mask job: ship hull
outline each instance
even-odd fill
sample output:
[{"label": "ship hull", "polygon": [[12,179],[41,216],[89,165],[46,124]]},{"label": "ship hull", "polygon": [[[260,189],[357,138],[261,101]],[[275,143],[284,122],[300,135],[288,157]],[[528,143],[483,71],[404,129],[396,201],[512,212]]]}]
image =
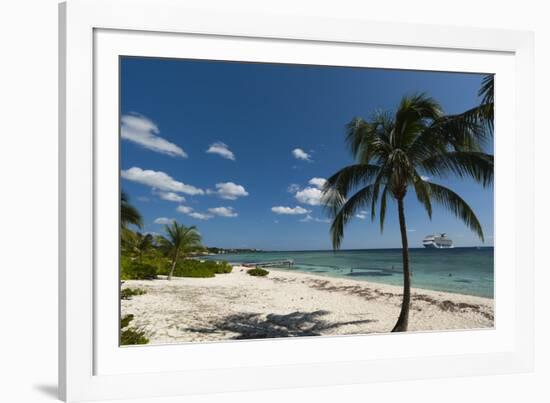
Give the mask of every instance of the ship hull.
[{"label": "ship hull", "polygon": [[454,247],[453,245],[448,245],[450,246],[444,245],[440,245],[433,243],[427,243],[423,244],[424,247],[430,249],[450,249]]}]

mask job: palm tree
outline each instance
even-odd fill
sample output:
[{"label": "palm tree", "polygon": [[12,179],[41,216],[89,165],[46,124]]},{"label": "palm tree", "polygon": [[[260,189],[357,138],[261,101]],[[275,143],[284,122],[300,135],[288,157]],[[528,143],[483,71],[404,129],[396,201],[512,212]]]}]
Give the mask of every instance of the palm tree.
[{"label": "palm tree", "polygon": [[130,235],[124,239],[124,245],[128,251],[132,253],[140,261],[143,255],[154,248],[154,242],[152,234],[143,234],[139,232],[131,232],[131,235]]},{"label": "palm tree", "polygon": [[180,258],[185,258],[186,254],[193,250],[201,247],[201,236],[198,232],[195,226],[188,227],[179,224],[174,220],[172,224],[164,226],[167,237],[159,237],[159,242],[161,246],[170,257],[171,255],[171,268],[168,276],[168,280],[171,280],[177,263]]},{"label": "palm tree", "polygon": [[128,195],[123,191],[121,193],[121,199],[120,216],[121,226],[126,229],[129,224],[133,224],[140,228],[142,227],[142,218],[139,212],[134,206],[130,204]]},{"label": "palm tree", "polygon": [[484,125],[460,115],[444,116],[439,103],[423,94],[403,97],[394,114],[377,112],[369,122],[357,117],[347,125],[346,141],[356,162],[340,170],[328,179],[323,189],[323,201],[332,219],[330,231],[334,249],[339,249],[344,235],[344,228],[360,209],[370,208],[371,219],[374,220],[379,202],[380,231],[383,231],[388,198],[396,200],[401,236],[404,284],[402,305],[399,317],[392,331],[406,331],[408,326],[411,281],[410,276],[407,231],[404,200],[410,188],[414,191],[418,200],[431,218],[433,202],[443,206],[464,222],[483,242],[484,238],[480,223],[469,205],[451,189],[435,183],[423,176],[442,177],[452,174],[461,177],[470,177],[486,186],[493,183],[493,157],[483,152],[482,147],[487,135]]}]

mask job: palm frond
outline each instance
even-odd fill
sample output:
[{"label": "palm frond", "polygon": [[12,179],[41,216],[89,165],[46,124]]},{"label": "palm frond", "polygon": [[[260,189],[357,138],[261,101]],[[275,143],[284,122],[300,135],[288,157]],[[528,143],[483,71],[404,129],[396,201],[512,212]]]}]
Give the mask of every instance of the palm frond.
[{"label": "palm frond", "polygon": [[379,174],[381,167],[374,165],[355,164],[343,168],[327,179],[322,190],[323,194],[322,199],[324,206],[331,212],[338,211],[345,201],[349,193],[358,186],[368,185],[373,178]]},{"label": "palm frond", "polygon": [[413,185],[418,201],[422,204],[426,211],[430,220],[432,217],[432,207],[430,197],[430,190],[429,183],[423,180],[422,177],[415,172],[415,176],[413,181]]},{"label": "palm frond", "polygon": [[452,152],[437,154],[430,157],[420,162],[419,167],[428,174],[438,176],[445,176],[450,173],[462,178],[469,176],[484,186],[492,185],[494,170],[494,156],[480,152],[465,152]]},{"label": "palm frond", "polygon": [[372,198],[374,185],[372,184],[361,189],[346,201],[341,207],[338,212],[334,215],[330,230],[334,250],[335,249],[339,249],[344,235],[344,227],[353,217],[358,211],[368,205]]},{"label": "palm frond", "polygon": [[478,95],[482,97],[481,104],[494,104],[494,74],[487,74],[483,79],[481,87],[478,93]]},{"label": "palm frond", "polygon": [[427,122],[433,121],[442,117],[442,109],[438,102],[424,93],[419,93],[409,96],[403,97],[395,115],[395,132],[393,146],[405,150],[413,143],[418,135],[423,132],[426,127]]},{"label": "palm frond", "polygon": [[139,212],[134,206],[130,204],[128,195],[123,191],[121,194],[121,202],[120,219],[122,227],[126,227],[130,224],[135,225],[140,228],[142,227],[142,218]]},{"label": "palm frond", "polygon": [[469,205],[457,194],[451,190],[443,186],[429,182],[430,197],[437,203],[451,211],[455,216],[461,220],[484,242],[484,237],[482,228],[477,217]]},{"label": "palm frond", "polygon": [[385,156],[390,150],[388,139],[386,135],[386,127],[389,123],[386,114],[378,113],[369,123],[360,118],[356,118],[346,125],[346,142],[356,162],[362,164],[370,164],[373,159],[376,160]]}]

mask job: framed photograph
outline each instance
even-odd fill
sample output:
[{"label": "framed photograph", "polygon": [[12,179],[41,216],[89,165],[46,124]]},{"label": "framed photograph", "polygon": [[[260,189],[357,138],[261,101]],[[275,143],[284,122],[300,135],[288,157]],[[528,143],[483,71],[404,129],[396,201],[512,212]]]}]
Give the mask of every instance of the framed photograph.
[{"label": "framed photograph", "polygon": [[192,10],[170,0],[105,1],[73,0],[60,5],[60,394],[66,401],[162,396],[530,371],[533,365],[533,119],[532,34],[525,32],[252,14],[242,15]]}]

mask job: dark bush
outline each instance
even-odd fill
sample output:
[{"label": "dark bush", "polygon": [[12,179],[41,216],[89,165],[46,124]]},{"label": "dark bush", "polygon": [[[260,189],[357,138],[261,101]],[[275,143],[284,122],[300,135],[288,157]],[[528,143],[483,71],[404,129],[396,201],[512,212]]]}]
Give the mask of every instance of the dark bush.
[{"label": "dark bush", "polygon": [[224,261],[222,262],[213,262],[215,263],[213,266],[214,272],[217,274],[222,274],[231,273],[232,269],[232,266],[226,262]]},{"label": "dark bush", "polygon": [[140,345],[149,343],[149,339],[145,336],[145,332],[132,328],[128,328],[128,329],[121,331],[121,335],[120,344],[123,345]]},{"label": "dark bush", "polygon": [[131,288],[124,288],[123,290],[122,288],[120,295],[122,300],[127,300],[131,299],[131,297],[145,294],[146,292],[144,289],[136,288],[135,289]]},{"label": "dark bush", "polygon": [[[206,278],[213,277],[217,274],[231,273],[233,267],[226,262],[205,261],[203,262],[193,259],[179,261],[173,273],[173,276],[178,277],[185,277]],[[168,275],[170,269],[169,265],[167,265],[159,270],[159,274]]]},{"label": "dark bush", "polygon": [[145,332],[138,329],[132,328],[127,328],[129,324],[134,318],[133,314],[129,314],[120,319],[120,325],[121,329],[120,338],[120,345],[133,345],[148,344],[150,340],[145,336]]},{"label": "dark bush", "polygon": [[128,315],[124,315],[126,316],[122,317],[120,323],[121,329],[127,327],[132,320],[134,319],[134,315],[130,314]]},{"label": "dark bush", "polygon": [[194,266],[188,267],[185,266],[181,267],[176,267],[173,275],[177,277],[185,277],[202,278],[206,278],[215,277],[215,273],[211,268],[203,267],[192,267]]},{"label": "dark bush", "polygon": [[121,280],[128,280],[132,279],[139,280],[149,280],[157,278],[157,270],[152,264],[138,262],[125,259],[121,259]]},{"label": "dark bush", "polygon": [[261,268],[257,268],[253,269],[247,270],[247,273],[252,276],[267,276],[269,273],[270,272],[266,270]]}]

